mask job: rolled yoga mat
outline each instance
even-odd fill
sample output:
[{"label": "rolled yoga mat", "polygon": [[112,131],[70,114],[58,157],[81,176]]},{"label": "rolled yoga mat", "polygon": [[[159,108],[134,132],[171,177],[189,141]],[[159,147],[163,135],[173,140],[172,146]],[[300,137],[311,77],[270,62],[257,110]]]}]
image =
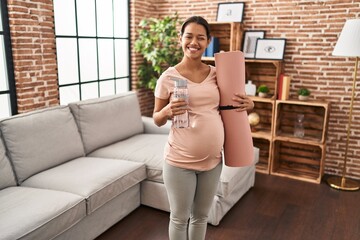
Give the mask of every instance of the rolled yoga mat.
[{"label": "rolled yoga mat", "polygon": [[221,52],[215,54],[215,61],[217,80],[220,93],[220,112],[224,125],[225,132],[224,153],[225,160],[224,158],[225,165],[232,167],[241,167],[253,164],[254,158],[253,142],[252,138],[250,125],[248,119],[248,115],[246,111],[240,112],[236,112],[236,108],[232,107],[238,103],[232,100],[235,93],[245,94],[245,61],[243,53],[239,51],[234,51],[232,52]]}]

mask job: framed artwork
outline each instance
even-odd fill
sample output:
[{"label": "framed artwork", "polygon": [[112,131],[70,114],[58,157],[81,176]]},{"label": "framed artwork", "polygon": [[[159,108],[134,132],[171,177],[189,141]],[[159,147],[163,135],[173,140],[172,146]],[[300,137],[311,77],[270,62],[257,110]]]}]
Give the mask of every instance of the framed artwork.
[{"label": "framed artwork", "polygon": [[220,3],[218,4],[217,17],[217,21],[220,22],[242,22],[243,19],[244,9],[245,4],[242,2],[232,2],[230,3]]},{"label": "framed artwork", "polygon": [[250,31],[245,31],[244,33],[242,50],[244,54],[245,58],[255,58],[255,54],[257,39],[260,38],[262,38],[261,39],[265,37],[265,31],[260,31],[252,30]]},{"label": "framed artwork", "polygon": [[284,57],[285,48],[286,44],[286,39],[284,38],[264,38],[262,39],[258,38],[256,42],[255,57],[257,59],[265,59],[278,60],[282,60]]}]

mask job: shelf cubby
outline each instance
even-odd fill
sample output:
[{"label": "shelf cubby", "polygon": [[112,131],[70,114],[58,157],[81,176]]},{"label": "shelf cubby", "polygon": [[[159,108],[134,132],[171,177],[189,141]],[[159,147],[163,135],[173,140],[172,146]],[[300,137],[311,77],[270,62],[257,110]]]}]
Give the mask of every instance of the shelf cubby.
[{"label": "shelf cubby", "polygon": [[253,84],[255,84],[257,88],[261,85],[266,85],[270,90],[269,94],[269,98],[275,101],[277,94],[277,82],[280,75],[282,71],[282,61],[278,60],[272,60],[246,59],[245,61],[246,79],[251,80]]},{"label": "shelf cubby", "polygon": [[322,145],[315,146],[315,145],[302,144],[297,142],[291,142],[287,141],[275,140],[273,148],[274,148],[272,161],[271,174],[305,181],[317,183],[320,183],[323,173],[323,165],[325,153],[325,147]]},{"label": "shelf cubby", "polygon": [[259,134],[263,135],[266,138],[270,139],[272,134],[273,128],[273,117],[272,119],[274,108],[274,102],[272,101],[256,101],[254,97],[253,102],[254,100],[254,109],[251,111],[258,114],[260,118],[260,120],[259,124],[253,127],[252,128],[253,132],[253,136],[257,136],[261,137]]},{"label": "shelf cubby", "polygon": [[[320,102],[294,101],[276,101],[275,131],[275,136],[277,136],[289,139],[289,140],[294,139],[295,142],[297,138],[301,142],[316,143],[324,143],[326,137],[325,133],[326,133],[328,118],[329,107],[328,103],[324,102]],[[303,114],[304,116],[303,123],[305,135],[301,139],[294,137],[294,125],[296,121],[299,114]]]},{"label": "shelf cubby", "polygon": [[259,172],[267,174],[271,173],[270,172],[270,161],[271,157],[270,152],[271,152],[272,144],[271,140],[267,139],[259,138],[253,138],[253,143],[255,147],[259,148],[259,160],[256,166],[256,171]]}]

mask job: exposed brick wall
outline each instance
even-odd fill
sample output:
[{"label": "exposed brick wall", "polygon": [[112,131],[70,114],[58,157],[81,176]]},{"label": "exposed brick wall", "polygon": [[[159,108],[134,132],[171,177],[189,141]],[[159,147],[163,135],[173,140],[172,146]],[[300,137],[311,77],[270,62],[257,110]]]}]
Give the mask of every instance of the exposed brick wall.
[{"label": "exposed brick wall", "polygon": [[[348,118],[354,62],[353,58],[335,57],[331,55],[338,36],[346,19],[360,18],[360,0],[301,0],[297,1],[287,0],[270,1],[266,0],[243,0],[245,4],[244,26],[245,30],[251,29],[266,30],[266,37],[282,37],[287,39],[287,45],[285,54],[284,67],[285,73],[292,77],[291,90],[291,95],[295,95],[296,90],[301,86],[310,88],[314,97],[320,100],[324,99],[331,102],[331,109],[327,142],[326,173],[340,175],[343,161],[346,136],[346,126]],[[8,0],[8,4],[14,63],[17,96],[19,113],[35,109],[59,104],[58,95],[56,57],[53,11],[52,0]],[[230,2],[232,1],[158,0],[131,0],[131,11],[130,15],[132,63],[131,75],[133,80],[132,88],[138,92],[143,115],[151,115],[153,107],[153,92],[143,89],[137,89],[137,66],[143,59],[133,51],[133,44],[136,38],[136,27],[141,19],[148,17],[155,17],[169,15],[177,12],[181,20],[193,15],[202,15],[210,21],[216,21],[217,7],[218,2]],[[357,95],[353,112],[354,118],[351,135],[349,150],[347,176],[360,179],[360,136],[360,100],[358,96],[359,89],[357,83]]]},{"label": "exposed brick wall", "polygon": [[[292,77],[290,94],[296,97],[296,90],[301,86],[309,88],[312,92],[313,98],[321,100],[331,101],[331,107],[327,140],[325,172],[329,174],[341,175],[345,150],[346,132],[351,95],[352,79],[352,73],[354,69],[354,58],[333,57],[332,51],[346,19],[360,18],[360,0],[301,0],[297,1],[289,0],[243,0],[245,3],[244,30],[254,29],[266,31],[266,37],[273,38],[287,38],[287,44],[284,62],[284,72]],[[155,5],[150,5],[145,1],[135,1],[137,6],[141,6],[141,11],[136,12],[136,22],[149,15],[171,15],[176,12],[182,20],[192,15],[202,15],[209,21],[216,21],[218,2],[233,2],[231,1],[217,1],[209,0],[205,1],[187,0],[158,0]],[[353,178],[360,179],[360,127],[360,111],[359,84],[357,84],[357,98],[354,104],[352,129],[348,155],[347,176]],[[133,60],[133,74],[136,74],[136,63],[135,58],[140,61],[137,55]],[[151,109],[153,103],[149,100],[147,109]]]},{"label": "exposed brick wall", "polygon": [[153,92],[147,89],[138,88],[137,84],[138,80],[137,73],[137,67],[141,64],[143,60],[142,56],[134,51],[134,43],[138,35],[136,31],[138,25],[140,21],[144,18],[152,17],[156,17],[161,16],[156,14],[156,8],[155,8],[157,1],[155,0],[147,0],[136,1],[132,0],[130,5],[130,11],[131,45],[131,53],[132,57],[131,62],[132,66],[131,70],[132,82],[132,89],[137,91],[137,94],[139,98],[140,105],[141,111],[143,116],[152,116],[154,101],[154,97]]},{"label": "exposed brick wall", "polygon": [[56,56],[53,11],[53,1],[49,0],[8,0],[8,7],[14,66],[14,74],[16,83],[16,87],[18,110],[21,113],[40,108],[59,104],[58,93]]}]

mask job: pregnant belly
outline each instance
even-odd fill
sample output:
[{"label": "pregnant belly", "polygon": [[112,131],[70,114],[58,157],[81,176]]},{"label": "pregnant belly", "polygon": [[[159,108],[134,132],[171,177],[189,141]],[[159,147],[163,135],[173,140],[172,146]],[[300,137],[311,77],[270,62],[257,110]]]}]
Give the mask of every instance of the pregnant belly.
[{"label": "pregnant belly", "polygon": [[173,128],[170,134],[169,138],[170,152],[174,153],[169,155],[176,156],[177,160],[178,161],[182,159],[185,161],[202,161],[208,158],[219,158],[223,146],[224,140],[224,131],[222,122],[220,118],[218,118],[211,121],[202,122],[198,121],[192,123],[190,128],[180,129]]}]

